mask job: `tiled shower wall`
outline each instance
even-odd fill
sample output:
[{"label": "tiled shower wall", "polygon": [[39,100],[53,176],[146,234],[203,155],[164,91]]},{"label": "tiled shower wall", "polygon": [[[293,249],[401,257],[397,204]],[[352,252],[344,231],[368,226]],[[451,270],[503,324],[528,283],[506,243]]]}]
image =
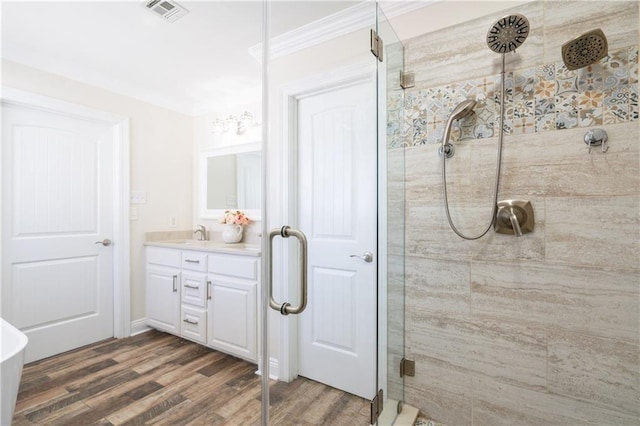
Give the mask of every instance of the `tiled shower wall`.
[{"label": "tiled shower wall", "polygon": [[[394,99],[390,102],[390,168],[395,161],[406,163],[406,356],[416,361],[416,377],[406,378],[406,402],[419,408],[425,415],[450,425],[633,424],[640,423],[640,142],[637,99],[638,81],[638,2],[583,2],[539,1],[504,12],[525,14],[531,24],[531,34],[515,54],[507,55],[507,98],[500,199],[530,199],[535,213],[535,231],[520,238],[492,232],[477,241],[463,241],[449,229],[442,206],[441,160],[436,152],[449,111],[460,101],[471,96],[479,101],[475,116],[458,124],[454,133],[456,155],[446,163],[453,222],[467,234],[476,234],[490,219],[497,142],[496,113],[498,108],[500,56],[487,49],[484,38],[491,24],[501,16],[490,16],[406,41],[406,70],[416,73],[416,87],[407,90],[404,121],[393,120]],[[601,28],[608,37],[610,55],[592,67],[571,73],[561,64],[561,44],[593,28]],[[593,149],[590,154],[583,140],[585,131],[598,127],[609,133],[608,151]]]}]

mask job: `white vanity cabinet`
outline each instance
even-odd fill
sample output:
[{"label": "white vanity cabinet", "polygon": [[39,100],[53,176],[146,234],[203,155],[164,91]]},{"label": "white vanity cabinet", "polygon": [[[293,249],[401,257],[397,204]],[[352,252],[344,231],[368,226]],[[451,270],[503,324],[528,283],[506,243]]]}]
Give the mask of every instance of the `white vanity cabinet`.
[{"label": "white vanity cabinet", "polygon": [[147,324],[154,328],[168,332],[250,361],[257,362],[257,312],[260,259],[254,251],[251,255],[220,253],[208,251],[185,250],[147,246],[147,283],[146,294]]},{"label": "white vanity cabinet", "polygon": [[147,325],[174,334],[180,334],[180,293],[181,261],[180,252],[175,250],[152,247],[148,247],[146,253],[147,257],[146,280],[146,309]]},{"label": "white vanity cabinet", "polygon": [[207,344],[212,347],[248,360],[257,361],[257,296],[259,265],[259,259],[255,257],[236,256],[223,254],[210,254],[209,259],[209,278],[211,282],[211,298],[209,302],[209,311]]}]

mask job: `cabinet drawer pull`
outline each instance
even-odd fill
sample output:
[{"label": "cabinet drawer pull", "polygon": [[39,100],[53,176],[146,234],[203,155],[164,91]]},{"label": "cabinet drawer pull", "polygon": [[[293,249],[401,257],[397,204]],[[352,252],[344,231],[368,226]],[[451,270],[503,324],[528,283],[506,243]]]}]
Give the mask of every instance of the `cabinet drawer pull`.
[{"label": "cabinet drawer pull", "polygon": [[188,319],[184,319],[183,322],[193,325],[198,325],[198,322],[197,321],[193,321]]},{"label": "cabinet drawer pull", "polygon": [[178,277],[177,275],[173,275],[173,292],[177,292],[177,281]]},{"label": "cabinet drawer pull", "polygon": [[199,289],[199,286],[193,286],[188,284],[184,284],[184,287],[191,289]]},{"label": "cabinet drawer pull", "polygon": [[184,261],[188,263],[193,263],[198,264],[201,262],[198,260],[185,259]]},{"label": "cabinet drawer pull", "polygon": [[211,287],[212,283],[209,279],[209,281],[207,281],[207,300],[211,300]]}]

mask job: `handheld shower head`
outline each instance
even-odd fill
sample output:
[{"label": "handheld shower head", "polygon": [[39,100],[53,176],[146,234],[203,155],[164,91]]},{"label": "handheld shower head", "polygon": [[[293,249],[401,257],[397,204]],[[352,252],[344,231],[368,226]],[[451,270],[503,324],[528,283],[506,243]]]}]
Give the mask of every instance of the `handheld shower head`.
[{"label": "handheld shower head", "polygon": [[450,135],[453,122],[467,117],[473,113],[473,109],[476,105],[476,101],[472,99],[467,99],[456,106],[452,111],[447,121],[441,147],[439,148],[439,152],[449,158],[453,155],[453,146],[447,142],[449,142]]},{"label": "handheld shower head", "polygon": [[472,99],[467,99],[456,106],[451,113],[448,121],[453,121],[465,118],[471,114],[476,104],[476,101]]}]

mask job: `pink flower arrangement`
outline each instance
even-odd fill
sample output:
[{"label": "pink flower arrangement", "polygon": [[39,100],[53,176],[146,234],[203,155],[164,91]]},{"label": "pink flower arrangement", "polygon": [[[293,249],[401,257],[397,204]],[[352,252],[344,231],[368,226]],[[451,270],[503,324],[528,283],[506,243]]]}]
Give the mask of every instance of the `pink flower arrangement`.
[{"label": "pink flower arrangement", "polygon": [[226,224],[247,225],[251,220],[246,216],[244,212],[237,210],[226,210],[224,214],[220,219],[220,223]]}]

